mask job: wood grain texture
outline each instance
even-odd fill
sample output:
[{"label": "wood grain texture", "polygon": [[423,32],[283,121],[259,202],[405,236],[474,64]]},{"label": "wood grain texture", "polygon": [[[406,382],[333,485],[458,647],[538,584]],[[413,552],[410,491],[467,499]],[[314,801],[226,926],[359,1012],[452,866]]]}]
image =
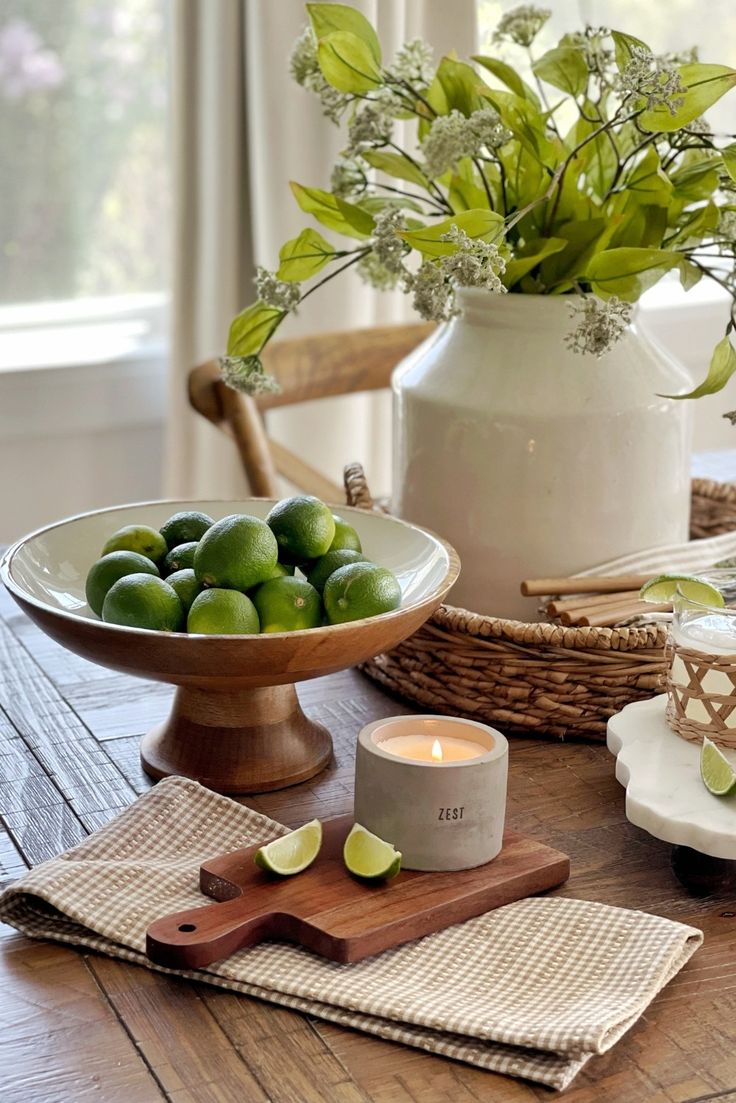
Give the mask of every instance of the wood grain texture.
[{"label": "wood grain texture", "polygon": [[419,323],[326,333],[270,343],[263,355],[265,367],[279,383],[280,393],[260,396],[254,399],[235,392],[222,381],[218,361],[209,361],[194,368],[189,374],[188,389],[190,403],[196,411],[229,434],[235,443],[253,494],[268,497],[279,496],[277,473],[303,490],[329,501],[339,501],[342,495],[339,487],[288,449],[267,436],[260,412],[275,408],[334,396],[388,388],[393,368],[436,328],[432,324]]},{"label": "wood grain texture", "polygon": [[[457,1103],[518,1103],[551,1099],[550,1091],[363,1035],[226,992],[193,985],[54,944],[31,942],[6,927],[0,930],[0,1018],[4,1059],[0,1064],[0,1097],[4,1103],[151,1103],[163,1099],[181,1103]],[[508,817],[510,827],[570,854],[573,875],[559,893],[656,912],[704,929],[705,945],[611,1052],[590,1062],[565,1095],[565,1103],[736,1103],[736,1054],[732,1040],[736,1011],[736,899],[733,893],[690,897],[671,873],[669,847],[631,826],[624,817],[624,792],[614,778],[612,758],[602,746],[523,739],[511,742]],[[165,712],[168,690],[98,668],[51,643],[0,593],[3,658],[0,687],[0,864],[8,877],[81,839],[85,832],[149,785],[137,757],[138,734]],[[298,692],[305,713],[332,730],[336,757],[320,775],[291,789],[250,798],[247,804],[293,827],[309,819],[351,812],[355,738],[365,722],[409,709],[351,670],[301,684]]]},{"label": "wood grain texture", "polygon": [[501,854],[491,862],[473,869],[441,873],[425,873],[403,870],[388,882],[367,884],[349,875],[342,859],[343,844],[354,822],[349,814],[324,821],[322,845],[316,862],[298,877],[274,878],[253,863],[259,843],[207,861],[200,869],[200,890],[220,903],[179,912],[158,919],[147,931],[147,953],[155,963],[174,969],[202,968],[260,941],[277,938],[294,942],[331,960],[342,963],[354,962],[484,913],[492,909],[558,885],[570,874],[568,857],[533,840],[507,831]]}]

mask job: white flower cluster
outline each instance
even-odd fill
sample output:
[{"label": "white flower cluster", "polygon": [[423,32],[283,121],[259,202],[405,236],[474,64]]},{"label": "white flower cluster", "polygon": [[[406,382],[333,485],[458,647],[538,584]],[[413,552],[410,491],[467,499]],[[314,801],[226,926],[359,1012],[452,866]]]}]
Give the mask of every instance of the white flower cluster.
[{"label": "white flower cluster", "polygon": [[387,72],[388,77],[394,80],[407,82],[415,89],[422,90],[428,87],[434,77],[434,58],[432,48],[420,38],[415,38],[402,46],[397,52]]},{"label": "white flower cluster", "polygon": [[467,117],[454,108],[448,115],[439,116],[433,121],[429,132],[421,145],[428,176],[436,178],[453,168],[461,158],[477,156],[481,149],[495,150],[511,139],[512,133],[503,124],[497,111],[491,107],[478,110]]},{"label": "white flower cluster", "polygon": [[374,252],[379,262],[390,272],[399,274],[403,272],[403,257],[410,249],[409,245],[398,235],[400,231],[406,228],[403,214],[397,207],[389,206],[380,211],[376,216],[373,236],[371,242]]},{"label": "white flower cluster", "polygon": [[244,357],[220,357],[219,364],[222,378],[227,385],[233,389],[249,395],[256,395],[270,393],[279,393],[280,387],[276,380],[265,372],[260,359],[256,354]]},{"label": "white flower cluster", "polygon": [[440,239],[457,245],[456,252],[441,258],[440,265],[444,272],[457,286],[485,288],[496,293],[505,293],[506,289],[499,277],[505,272],[506,264],[495,243],[489,243],[479,239],[471,239],[465,231],[455,225]]},{"label": "white flower cluster", "polygon": [[675,65],[666,58],[658,57],[643,47],[632,46],[630,60],[621,73],[617,85],[618,91],[624,95],[633,95],[644,99],[646,110],[653,110],[659,107],[666,107],[671,115],[675,115],[678,108],[682,106],[685,89]]},{"label": "white flower cluster", "polygon": [[504,15],[498,23],[493,36],[493,41],[497,43],[506,40],[512,41],[518,45],[526,47],[530,46],[536,36],[551,16],[551,11],[530,5],[520,5]]},{"label": "white flower cluster", "polygon": [[412,293],[412,306],[424,320],[446,321],[458,312],[454,306],[454,291],[453,286],[439,266],[430,261],[425,261],[414,275],[410,276],[406,282],[406,290]]},{"label": "white flower cluster", "polygon": [[402,212],[394,206],[387,206],[376,215],[374,231],[369,243],[371,250],[358,262],[357,269],[359,275],[368,284],[379,290],[391,290],[400,285],[406,289],[406,282],[410,276],[403,263],[404,256],[410,251],[410,247],[399,235],[399,231],[405,228],[405,221]]},{"label": "white flower cluster", "polygon": [[568,303],[572,318],[579,318],[576,328],[565,336],[565,343],[573,352],[583,354],[588,353],[600,358],[620,339],[629,323],[631,315],[631,304],[621,301],[614,296],[605,301],[590,295],[576,297]]},{"label": "white flower cluster", "polygon": [[367,146],[381,146],[390,141],[392,134],[392,121],[380,104],[368,101],[356,114],[349,124],[348,129],[348,153],[354,155],[359,154],[361,150]]},{"label": "white flower cluster", "polygon": [[506,293],[500,278],[506,267],[496,244],[470,238],[465,231],[454,225],[447,234],[442,235],[442,240],[455,244],[458,248],[452,254],[440,257],[437,261],[426,260],[414,275],[407,274],[404,283],[405,290],[412,292],[414,308],[424,320],[446,321],[458,312],[454,304],[454,294],[457,287],[479,287],[495,293]]},{"label": "white flower cluster", "polygon": [[393,290],[402,283],[403,276],[400,270],[391,270],[384,265],[375,252],[371,250],[362,257],[356,266],[357,273],[364,282],[376,289],[382,291]]},{"label": "white flower cluster", "polygon": [[259,300],[269,307],[288,312],[294,310],[300,301],[301,295],[299,284],[295,282],[282,281],[273,273],[264,268],[259,266],[256,273],[255,282]]},{"label": "white flower cluster", "polygon": [[308,26],[296,41],[292,49],[289,61],[290,72],[296,83],[319,97],[324,114],[335,124],[339,124],[342,114],[350,101],[349,97],[332,87],[325,79],[319,67],[315,38],[312,29]]},{"label": "white flower cluster", "polygon": [[336,163],[332,170],[330,187],[333,194],[343,199],[347,199],[361,195],[365,190],[368,182],[367,173],[367,165],[359,158],[341,157]]},{"label": "white flower cluster", "polygon": [[736,247],[736,210],[732,209],[721,209],[719,216],[719,220],[717,230],[721,243],[726,245],[733,249]]}]

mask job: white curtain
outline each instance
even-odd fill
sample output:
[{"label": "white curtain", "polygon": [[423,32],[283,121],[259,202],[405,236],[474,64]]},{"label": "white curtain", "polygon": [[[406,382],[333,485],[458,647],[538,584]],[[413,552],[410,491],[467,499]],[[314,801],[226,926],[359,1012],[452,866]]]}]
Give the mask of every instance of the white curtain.
[{"label": "white curtain", "polygon": [[[312,186],[329,187],[330,170],[344,142],[344,133],[323,117],[315,99],[292,82],[288,72],[289,49],[306,22],[303,0],[177,0],[175,11],[174,90],[175,235],[176,246],[172,328],[172,360],[167,451],[167,492],[173,495],[232,497],[246,492],[245,480],[235,461],[233,447],[202,419],[188,411],[185,381],[190,367],[223,351],[230,317],[255,298],[252,280],[256,263],[275,268],[280,244],[311,222],[294,203],[287,184],[291,178]],[[359,396],[271,414],[270,431],[310,462],[338,480],[344,463],[356,458],[365,463],[375,490],[383,492],[389,487],[390,411],[388,396]],[[406,40],[420,36],[433,45],[437,60],[452,48],[465,58],[476,49],[476,0],[357,0],[352,4],[375,23],[387,57]],[[374,292],[355,278],[340,277],[310,298],[297,317],[290,318],[278,333],[288,336],[404,320],[410,316],[402,295]]]}]

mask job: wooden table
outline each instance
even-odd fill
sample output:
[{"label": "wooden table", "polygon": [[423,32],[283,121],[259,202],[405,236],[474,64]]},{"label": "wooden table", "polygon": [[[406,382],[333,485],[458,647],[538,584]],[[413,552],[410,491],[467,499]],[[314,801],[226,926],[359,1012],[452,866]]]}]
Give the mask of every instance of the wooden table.
[{"label": "wooden table", "polygon": [[[500,1103],[552,1098],[549,1091],[385,1042],[210,987],[178,981],[106,958],[24,938],[5,926],[0,957],[0,1100],[4,1103],[149,1103],[317,1103]],[[569,853],[574,871],[565,894],[653,911],[703,928],[706,944],[624,1039],[605,1057],[593,1060],[565,1096],[566,1103],[691,1103],[714,1100],[736,1102],[736,901],[720,895],[697,899],[687,895],[669,871],[670,848],[628,824],[624,816],[624,794],[613,775],[613,760],[603,746],[516,739],[511,750],[509,817],[511,825]],[[0,874],[5,880],[73,845],[111,818],[150,785],[137,759],[140,734],[166,715],[171,689],[121,676],[79,660],[47,639],[24,618],[3,591],[0,603]],[[370,720],[406,709],[354,671],[303,684],[299,692],[306,710],[332,730],[337,762],[318,778],[291,789],[251,799],[249,804],[289,825],[351,811],[354,744],[359,727]]]}]

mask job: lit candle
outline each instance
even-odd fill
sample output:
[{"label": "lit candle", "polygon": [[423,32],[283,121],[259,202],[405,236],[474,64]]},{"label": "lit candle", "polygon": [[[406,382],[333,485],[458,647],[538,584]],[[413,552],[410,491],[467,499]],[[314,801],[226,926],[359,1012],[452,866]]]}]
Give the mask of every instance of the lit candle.
[{"label": "lit candle", "polygon": [[378,741],[380,749],[401,758],[417,761],[438,763],[463,761],[479,757],[485,753],[487,748],[472,740],[448,736],[436,738],[429,734],[408,734],[394,736]]},{"label": "lit candle", "polygon": [[381,719],[367,726],[359,733],[356,760],[354,816],[357,822],[395,846],[402,854],[402,866],[408,869],[434,871],[467,869],[490,862],[502,848],[505,810],[508,746],[503,734],[486,725],[465,719],[428,715],[406,715]]}]

